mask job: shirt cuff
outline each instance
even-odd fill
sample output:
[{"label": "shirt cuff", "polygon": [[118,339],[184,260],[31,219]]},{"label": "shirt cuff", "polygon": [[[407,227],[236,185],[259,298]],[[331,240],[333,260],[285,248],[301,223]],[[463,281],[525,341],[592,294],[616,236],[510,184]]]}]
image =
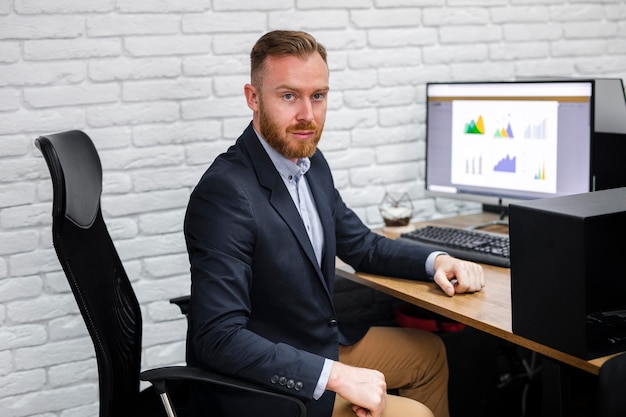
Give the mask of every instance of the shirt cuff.
[{"label": "shirt cuff", "polygon": [[445,255],[449,254],[447,252],[439,251],[433,251],[428,257],[425,264],[426,276],[427,274],[428,279],[432,281],[435,272],[434,267],[435,258],[440,255]]},{"label": "shirt cuff", "polygon": [[333,361],[326,358],[323,366],[322,371],[315,389],[313,395],[313,399],[317,400],[324,394],[330,376],[331,368],[332,370]]}]

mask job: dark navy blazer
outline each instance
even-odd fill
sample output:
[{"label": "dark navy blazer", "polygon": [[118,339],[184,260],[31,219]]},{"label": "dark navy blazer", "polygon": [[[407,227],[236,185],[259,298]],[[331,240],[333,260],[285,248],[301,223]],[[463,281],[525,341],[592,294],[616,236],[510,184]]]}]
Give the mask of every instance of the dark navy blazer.
[{"label": "dark navy blazer", "polygon": [[[311,167],[306,175],[324,229],[324,252],[320,268],[299,214],[284,183],[250,125],[227,152],[219,156],[205,173],[191,195],[185,219],[184,231],[190,259],[192,280],[187,358],[189,364],[213,369],[271,387],[305,400],[309,417],[327,417],[331,415],[334,393],[326,392],[319,401],[312,398],[325,358],[338,359],[338,344],[352,345],[363,336],[367,327],[351,328],[337,323],[332,294],[334,285],[336,256],[359,271],[425,280],[425,261],[430,251],[415,245],[390,240],[370,231],[344,203],[334,185],[328,164],[319,149],[311,159]],[[231,390],[211,390],[212,409],[217,408],[222,415],[283,416],[273,403],[253,395]],[[209,392],[194,399],[208,403]]]}]

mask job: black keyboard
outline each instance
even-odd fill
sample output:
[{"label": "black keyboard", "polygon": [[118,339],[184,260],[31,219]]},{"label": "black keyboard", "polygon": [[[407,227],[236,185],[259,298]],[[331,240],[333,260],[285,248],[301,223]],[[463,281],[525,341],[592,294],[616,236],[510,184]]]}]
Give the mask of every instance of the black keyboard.
[{"label": "black keyboard", "polygon": [[401,235],[400,239],[411,242],[424,244],[436,249],[444,251],[455,257],[471,261],[503,267],[510,268],[509,245],[509,239],[508,235],[491,233],[475,230],[470,230],[452,227],[434,226],[426,226]]}]

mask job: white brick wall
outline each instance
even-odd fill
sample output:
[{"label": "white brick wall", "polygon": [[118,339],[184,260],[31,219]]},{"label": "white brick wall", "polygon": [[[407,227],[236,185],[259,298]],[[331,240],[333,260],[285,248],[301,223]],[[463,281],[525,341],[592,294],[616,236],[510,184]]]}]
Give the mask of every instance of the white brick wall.
[{"label": "white brick wall", "polygon": [[281,28],[308,30],[327,46],[332,70],[330,106],[325,136],[321,145],[334,169],[336,182],[350,206],[371,226],[382,223],[376,206],[387,190],[409,191],[422,218],[454,214],[476,206],[423,199],[424,141],[424,82],[435,80],[509,79],[532,76],[609,76],[626,78],[626,0],[268,0],[260,2],[237,0],[0,0],[0,413],[3,417],[34,416],[80,417],[97,415],[97,376],[92,346],[51,245],[51,186],[47,169],[33,142],[37,135],[78,128],[90,134],[99,150],[104,168],[103,213],[142,305],[145,326],[143,366],[147,367],[184,362],[185,321],[167,299],[189,292],[188,267],[181,228],[189,192],[212,159],[234,141],[251,117],[241,91],[248,77],[248,52],[255,40],[266,30]]}]

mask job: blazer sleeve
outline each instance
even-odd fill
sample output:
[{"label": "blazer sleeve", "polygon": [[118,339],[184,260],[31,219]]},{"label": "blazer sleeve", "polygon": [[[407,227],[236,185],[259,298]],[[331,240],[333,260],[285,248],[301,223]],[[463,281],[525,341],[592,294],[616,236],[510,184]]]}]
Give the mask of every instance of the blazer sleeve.
[{"label": "blazer sleeve", "polygon": [[[389,239],[373,231],[362,222],[359,218],[344,202],[340,194],[335,187],[330,167],[322,152],[318,150],[311,159],[312,163],[307,176],[326,230],[333,230],[334,236],[326,236],[326,249],[333,258],[337,256],[357,271],[403,278],[429,281],[426,271],[426,261],[433,249],[424,246],[402,241]],[[328,222],[325,215],[332,219]]]},{"label": "blazer sleeve", "polygon": [[337,252],[339,257],[358,271],[363,272],[409,279],[426,281],[430,280],[426,273],[426,261],[432,249],[421,245],[390,239],[372,231],[366,226],[362,222],[354,212],[346,206],[338,192],[335,189],[334,201],[336,225]]},{"label": "blazer sleeve", "polygon": [[[254,250],[254,233],[258,225],[244,187],[229,175],[217,175],[212,177],[205,175],[191,195],[185,219],[184,231],[191,265],[192,286],[189,317],[190,323],[188,342],[188,362],[242,378],[307,399],[312,398],[325,358],[294,347],[289,344],[271,341],[248,328],[251,311],[251,289],[253,277],[251,261]],[[276,379],[283,376],[293,379],[298,386],[297,390],[276,383]]]}]

